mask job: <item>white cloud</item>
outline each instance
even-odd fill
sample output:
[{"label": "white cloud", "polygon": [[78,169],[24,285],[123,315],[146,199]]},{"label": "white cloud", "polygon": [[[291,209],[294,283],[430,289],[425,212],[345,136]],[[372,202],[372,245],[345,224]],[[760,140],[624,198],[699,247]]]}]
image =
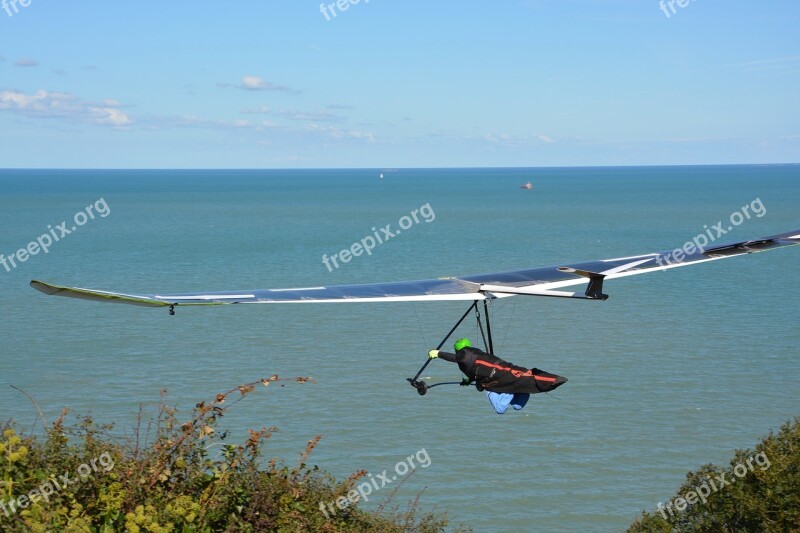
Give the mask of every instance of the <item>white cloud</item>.
[{"label": "white cloud", "polygon": [[242,77],[240,84],[218,83],[218,87],[231,87],[249,91],[281,91],[296,94],[302,92],[285,85],[276,84],[266,80],[258,76],[248,75]]},{"label": "white cloud", "polygon": [[125,126],[131,123],[130,117],[119,109],[109,107],[99,108],[95,107],[93,108],[89,108],[95,118],[95,122],[99,124],[117,126]]},{"label": "white cloud", "polygon": [[506,133],[500,134],[488,134],[484,135],[483,139],[488,142],[496,144],[500,144],[510,146],[525,146],[541,144],[553,144],[557,142],[555,139],[543,134],[537,134],[532,137],[526,136],[518,137],[514,137]]},{"label": "white cloud", "polygon": [[800,71],[800,56],[784,57],[758,60],[732,64],[724,65],[724,67],[733,68],[749,73],[768,75],[779,75],[792,74]]},{"label": "white cloud", "polygon": [[502,143],[506,143],[510,141],[511,137],[507,134],[504,133],[499,135],[489,134],[484,135],[484,139],[490,142]]},{"label": "white cloud", "polygon": [[24,57],[17,60],[14,65],[18,67],[35,67],[39,65],[38,61],[32,58]]},{"label": "white cloud", "polygon": [[331,126],[323,126],[315,124],[310,124],[309,129],[313,132],[321,134],[329,138],[344,140],[348,139],[357,140],[362,140],[370,143],[375,141],[373,134],[368,132],[363,132],[356,130],[344,130]]},{"label": "white cloud", "polygon": [[38,118],[59,118],[117,127],[127,126],[132,123],[131,117],[121,109],[121,104],[113,100],[106,100],[102,102],[94,102],[83,100],[70,93],[40,90],[33,94],[27,94],[20,91],[7,90],[0,92],[0,110],[7,111]]},{"label": "white cloud", "polygon": [[276,115],[292,120],[300,121],[319,122],[338,122],[344,120],[344,117],[326,111],[314,112],[306,112],[295,110],[288,110],[286,111],[277,112]]},{"label": "white cloud", "polygon": [[239,113],[246,114],[268,114],[272,111],[266,106],[261,106],[257,108],[254,108],[256,109],[250,108],[242,109]]},{"label": "white cloud", "polygon": [[255,76],[244,76],[242,79],[242,83],[241,85],[243,89],[252,90],[267,90],[271,88],[272,84],[259,77]]},{"label": "white cloud", "polygon": [[253,121],[245,119],[225,120],[219,120],[205,119],[192,115],[187,115],[182,117],[169,119],[165,118],[155,119],[159,127],[171,127],[194,128],[217,130],[244,130],[261,131],[275,127],[270,121]]},{"label": "white cloud", "polygon": [[[332,126],[330,122],[344,118],[327,111],[308,112],[293,110],[275,112],[265,106],[241,110],[247,116],[238,118],[209,118],[190,114],[181,116],[141,115],[134,120],[127,110],[125,105],[116,100],[91,101],[82,99],[73,93],[40,90],[32,94],[15,90],[0,91],[0,112],[8,112],[31,117],[67,120],[76,123],[87,123],[118,129],[129,129],[135,126],[143,130],[198,129],[220,132],[237,133],[257,141],[282,142],[290,138],[304,144],[318,139],[371,143],[376,140],[371,132],[361,129],[345,129]],[[267,114],[284,119],[283,125],[266,119]]]}]

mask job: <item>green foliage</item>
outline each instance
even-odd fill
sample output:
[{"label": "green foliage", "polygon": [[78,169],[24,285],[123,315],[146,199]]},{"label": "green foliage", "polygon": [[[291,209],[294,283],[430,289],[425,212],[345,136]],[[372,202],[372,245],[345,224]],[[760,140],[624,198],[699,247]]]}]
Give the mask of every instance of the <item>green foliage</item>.
[{"label": "green foliage", "polygon": [[[0,506],[0,530],[10,532],[76,531],[97,532],[127,531],[132,533],[302,531],[339,532],[406,531],[443,532],[448,523],[445,516],[429,513],[417,519],[416,502],[411,502],[406,512],[369,512],[359,509],[357,502],[327,517],[319,509],[320,502],[332,502],[351,491],[366,471],[360,471],[341,482],[305,462],[319,441],[319,436],[309,442],[297,466],[291,467],[274,459],[265,462],[262,447],[276,428],[251,429],[244,445],[225,443],[226,432],[216,431],[226,409],[262,384],[266,386],[281,379],[274,376],[217,395],[212,402],[196,404],[191,421],[179,423],[175,409],[162,404],[153,423],[145,429],[141,418],[133,437],[123,441],[110,435],[111,426],[97,426],[90,417],[78,418],[74,424],[66,424],[67,411],[46,428],[45,436],[22,436],[10,421],[0,426]],[[292,381],[304,383],[310,379],[295,377]]]},{"label": "green foliage", "polygon": [[[723,532],[800,532],[800,418],[783,425],[777,434],[770,433],[753,450],[737,450],[728,468],[723,468],[712,464],[704,465],[699,471],[688,473],[686,481],[671,502],[677,501],[704,484],[710,487],[710,482],[722,476],[730,483],[710,494],[705,501],[698,501],[681,511],[658,510],[652,514],[646,512],[628,528],[628,533],[668,533],[673,531],[702,533]],[[753,457],[762,460],[754,464]]]}]

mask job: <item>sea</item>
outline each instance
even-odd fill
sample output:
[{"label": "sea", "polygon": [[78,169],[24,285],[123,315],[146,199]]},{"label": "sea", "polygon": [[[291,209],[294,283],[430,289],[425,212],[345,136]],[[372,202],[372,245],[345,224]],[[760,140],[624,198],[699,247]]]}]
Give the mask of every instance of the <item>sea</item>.
[{"label": "sea", "polygon": [[[477,532],[622,531],[641,514],[676,496],[687,472],[708,463],[727,464],[736,449],[751,448],[763,437],[800,413],[800,248],[788,248],[605,282],[606,302],[522,296],[493,301],[489,307],[496,354],[509,361],[568,377],[570,381],[552,393],[535,395],[523,410],[496,415],[484,394],[471,387],[442,385],[421,396],[408,383],[465,310],[469,302],[236,305],[168,309],[97,303],[45,295],[29,287],[30,280],[133,294],[308,287],[449,277],[628,256],[678,248],[706,237],[709,246],[800,230],[800,165],[650,167],[242,170],[0,170],[0,292],[0,420],[13,419],[22,430],[42,431],[37,405],[49,422],[65,409],[113,425],[117,436],[130,437],[140,417],[151,421],[162,398],[188,420],[194,405],[239,385],[273,375],[312,377],[309,383],[280,382],[255,391],[231,407],[221,422],[230,442],[245,442],[248,428],[277,427],[264,452],[294,465],[309,439],[322,438],[308,461],[340,479],[364,468],[378,481],[364,506],[404,509],[411,500]],[[459,381],[457,366],[438,360],[422,373],[429,383]],[[481,340],[475,319],[469,316],[451,338]]]}]

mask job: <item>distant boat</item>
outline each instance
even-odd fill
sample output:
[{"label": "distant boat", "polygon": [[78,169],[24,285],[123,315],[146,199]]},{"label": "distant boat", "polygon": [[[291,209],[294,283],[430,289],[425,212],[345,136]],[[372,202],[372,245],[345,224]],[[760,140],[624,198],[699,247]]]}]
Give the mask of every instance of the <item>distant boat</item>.
[{"label": "distant boat", "polygon": [[527,182],[527,183],[520,186],[520,188],[524,189],[529,190],[533,188],[533,186],[531,182]]},{"label": "distant boat", "polygon": [[383,173],[381,173],[379,177],[381,178],[379,179],[383,179],[384,177]]}]

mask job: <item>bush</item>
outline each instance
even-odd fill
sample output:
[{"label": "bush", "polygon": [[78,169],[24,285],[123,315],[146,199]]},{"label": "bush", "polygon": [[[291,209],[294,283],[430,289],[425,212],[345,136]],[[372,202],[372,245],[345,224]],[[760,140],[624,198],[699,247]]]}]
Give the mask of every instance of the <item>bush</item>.
[{"label": "bush", "polygon": [[[212,402],[196,404],[191,421],[179,423],[175,409],[161,403],[153,425],[143,429],[142,416],[130,440],[111,436],[112,425],[98,425],[89,417],[79,417],[70,425],[66,423],[67,409],[53,424],[46,424],[44,436],[22,435],[11,421],[0,425],[0,530],[11,532],[79,531],[90,532],[174,532],[251,531],[392,532],[409,531],[432,532],[443,531],[447,525],[446,516],[429,513],[417,518],[417,501],[411,502],[403,513],[398,510],[370,512],[359,509],[356,502],[328,518],[320,511],[319,502],[331,502],[351,491],[366,471],[359,471],[341,482],[305,462],[319,441],[319,437],[310,440],[296,467],[274,459],[265,462],[262,447],[276,428],[251,429],[244,445],[225,443],[227,433],[216,430],[226,409],[263,383],[264,387],[281,380],[276,376],[218,394]],[[208,452],[212,444],[222,451],[215,454]],[[309,378],[293,378],[294,382],[305,383]]]},{"label": "bush", "polygon": [[[777,434],[771,433],[755,446],[755,451],[737,450],[726,469],[709,463],[696,472],[689,472],[685,482],[671,501],[652,514],[646,512],[629,527],[628,532],[670,532],[674,531],[703,533],[708,532],[800,532],[800,418],[783,425]],[[695,495],[696,503],[688,502],[691,492]],[[698,495],[707,493],[702,499]]]}]

